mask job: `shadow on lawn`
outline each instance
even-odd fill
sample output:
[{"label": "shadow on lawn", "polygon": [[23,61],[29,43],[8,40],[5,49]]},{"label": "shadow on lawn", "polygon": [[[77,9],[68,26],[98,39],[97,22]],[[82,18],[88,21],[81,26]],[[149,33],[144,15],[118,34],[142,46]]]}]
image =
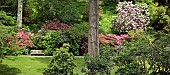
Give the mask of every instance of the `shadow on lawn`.
[{"label": "shadow on lawn", "polygon": [[15,60],[19,59],[15,57],[12,58],[10,57],[6,57],[4,58],[12,61],[15,62]]},{"label": "shadow on lawn", "polygon": [[9,65],[0,64],[0,75],[16,75],[22,72],[21,71],[21,70],[17,68],[11,67],[7,66]]},{"label": "shadow on lawn", "polygon": [[40,63],[49,64],[51,59],[51,57],[38,57],[34,58],[31,58],[31,60],[39,61]]}]

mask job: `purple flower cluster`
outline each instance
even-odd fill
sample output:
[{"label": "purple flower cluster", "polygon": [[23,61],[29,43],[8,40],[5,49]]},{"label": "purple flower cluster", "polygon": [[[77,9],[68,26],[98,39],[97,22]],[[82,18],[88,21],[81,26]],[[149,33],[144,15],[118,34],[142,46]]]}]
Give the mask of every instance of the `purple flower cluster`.
[{"label": "purple flower cluster", "polygon": [[146,4],[132,4],[132,2],[128,2],[124,1],[126,2],[119,2],[119,3],[117,7],[118,14],[117,17],[116,21],[114,22],[120,33],[121,32],[128,32],[130,30],[134,30],[139,29],[143,30],[146,29],[146,25],[148,25],[150,21],[149,15],[151,14],[148,12],[148,8]]}]

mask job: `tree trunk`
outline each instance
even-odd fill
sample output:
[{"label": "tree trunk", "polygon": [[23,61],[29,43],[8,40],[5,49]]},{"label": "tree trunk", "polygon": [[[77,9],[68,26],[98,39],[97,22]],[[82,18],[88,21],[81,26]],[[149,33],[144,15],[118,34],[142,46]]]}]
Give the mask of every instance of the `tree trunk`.
[{"label": "tree trunk", "polygon": [[18,5],[17,18],[17,25],[18,23],[17,27],[19,28],[22,28],[22,17],[23,5],[23,0],[18,0]]},{"label": "tree trunk", "polygon": [[98,28],[98,23],[99,25],[98,20],[99,20],[98,17],[98,2],[97,1],[99,0],[89,0],[89,6],[90,4],[89,10],[90,8],[89,13],[89,22],[90,26],[89,24],[89,29],[88,44],[88,54],[90,54],[94,55],[99,53],[99,43]]}]

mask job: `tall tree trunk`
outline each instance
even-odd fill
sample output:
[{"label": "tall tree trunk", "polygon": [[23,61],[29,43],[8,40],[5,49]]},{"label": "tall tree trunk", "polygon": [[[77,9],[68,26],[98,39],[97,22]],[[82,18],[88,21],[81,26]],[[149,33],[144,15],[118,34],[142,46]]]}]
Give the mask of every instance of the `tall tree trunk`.
[{"label": "tall tree trunk", "polygon": [[22,28],[22,17],[23,5],[23,0],[18,0],[18,7],[17,16],[17,20],[18,26],[17,24],[18,28]]},{"label": "tall tree trunk", "polygon": [[98,20],[99,22],[98,15],[98,2],[97,1],[99,0],[89,0],[89,6],[90,4],[89,9],[90,9],[89,12],[89,22],[90,26],[89,24],[89,29],[88,44],[88,54],[90,54],[94,55],[99,53],[99,43],[98,28],[98,23],[99,25]]}]

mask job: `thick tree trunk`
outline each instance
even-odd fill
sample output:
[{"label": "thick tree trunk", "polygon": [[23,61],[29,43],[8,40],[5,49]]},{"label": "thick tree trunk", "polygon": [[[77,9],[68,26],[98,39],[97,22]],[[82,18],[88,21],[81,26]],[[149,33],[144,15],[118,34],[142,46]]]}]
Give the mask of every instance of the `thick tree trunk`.
[{"label": "thick tree trunk", "polygon": [[99,53],[99,43],[98,28],[98,23],[99,25],[98,20],[99,20],[98,17],[98,4],[97,0],[89,0],[89,6],[90,4],[89,10],[90,8],[89,13],[89,22],[90,26],[89,24],[89,29],[88,44],[88,54],[90,54],[94,55]]},{"label": "thick tree trunk", "polygon": [[18,0],[18,5],[17,18],[17,22],[18,26],[17,24],[18,28],[22,28],[22,17],[23,5],[23,0]]}]

